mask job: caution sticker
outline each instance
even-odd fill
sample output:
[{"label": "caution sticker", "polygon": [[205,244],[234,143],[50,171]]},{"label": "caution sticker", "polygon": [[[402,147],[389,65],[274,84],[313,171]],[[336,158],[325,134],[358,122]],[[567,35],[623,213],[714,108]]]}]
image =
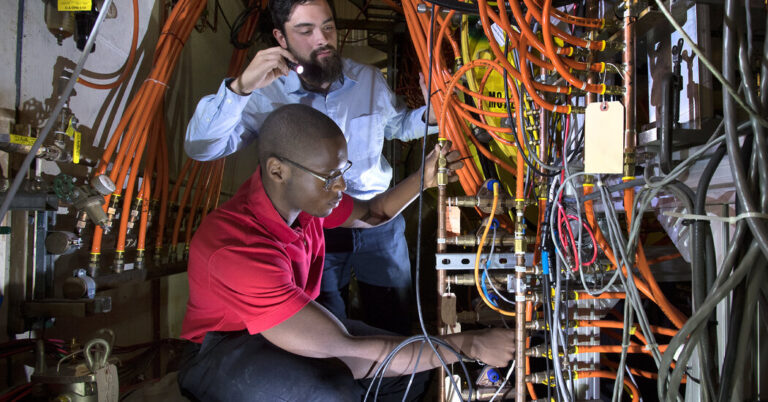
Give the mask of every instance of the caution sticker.
[{"label": "caution sticker", "polygon": [[19,135],[10,134],[10,142],[14,144],[29,146],[35,145],[34,144],[36,140],[36,138],[35,137],[31,137]]},{"label": "caution sticker", "polygon": [[57,7],[58,11],[92,11],[92,0],[58,0]]}]

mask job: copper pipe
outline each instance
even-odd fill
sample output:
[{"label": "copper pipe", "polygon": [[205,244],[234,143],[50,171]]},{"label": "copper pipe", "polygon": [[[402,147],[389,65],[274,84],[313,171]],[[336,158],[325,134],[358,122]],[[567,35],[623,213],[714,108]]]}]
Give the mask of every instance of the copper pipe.
[{"label": "copper pipe", "polygon": [[624,39],[625,49],[623,55],[623,62],[625,66],[625,74],[624,85],[625,91],[624,95],[625,119],[625,154],[633,154],[636,147],[636,113],[635,92],[634,88],[635,82],[635,39],[634,24],[635,17],[631,16],[635,10],[636,0],[627,0],[626,7],[624,13]]},{"label": "copper pipe", "polygon": [[[442,154],[438,159],[438,171],[437,175],[438,189],[437,214],[438,218],[437,231],[437,253],[446,253],[446,198],[447,176],[447,160]],[[446,274],[444,270],[437,270],[437,298],[438,302],[436,307],[437,317],[437,326],[438,334],[442,335],[447,332],[442,317],[442,303],[446,288]],[[445,382],[446,372],[445,368],[440,366],[438,375],[439,381],[438,386],[439,402],[445,402],[446,398],[446,391]],[[439,142],[441,146],[445,144],[445,138],[440,138]]]},{"label": "copper pipe", "polygon": [[[595,19],[599,17],[599,0],[587,0],[586,3],[585,14],[585,18],[590,18]],[[597,102],[597,94],[589,92],[586,95],[586,101],[587,105],[591,103]],[[589,84],[593,84],[597,83],[598,74],[593,72],[589,72],[587,81]],[[590,52],[587,63],[591,65],[596,61],[596,56],[594,52]],[[589,36],[590,40],[595,40],[597,31],[589,31]]]},{"label": "copper pipe", "polygon": [[515,401],[521,402],[526,400],[526,387],[525,383],[526,363],[525,353],[526,347],[525,311],[526,291],[524,284],[525,274],[525,270],[519,268],[525,266],[525,257],[523,217],[523,213],[525,204],[524,200],[518,200],[516,210],[516,215],[517,219],[515,232],[517,239],[515,247],[516,259],[516,296],[515,300],[516,314],[516,337],[515,360],[517,364],[516,373]]}]

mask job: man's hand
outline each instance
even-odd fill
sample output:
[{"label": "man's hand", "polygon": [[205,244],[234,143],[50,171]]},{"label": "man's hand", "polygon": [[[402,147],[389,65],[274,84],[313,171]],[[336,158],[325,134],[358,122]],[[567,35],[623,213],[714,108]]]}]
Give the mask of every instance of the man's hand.
[{"label": "man's hand", "polygon": [[460,153],[456,150],[450,152],[451,144],[448,140],[442,147],[438,144],[436,144],[434,149],[427,157],[425,161],[424,184],[425,188],[431,188],[437,186],[437,174],[438,166],[437,166],[439,155],[445,155],[447,161],[448,175],[449,182],[453,182],[458,181],[459,177],[455,174],[455,170],[461,169],[464,165],[461,159]]},{"label": "man's hand", "polygon": [[[426,104],[429,97],[429,93],[425,80],[423,73],[419,72],[419,84]],[[428,112],[428,119],[427,124],[434,125],[438,123],[435,112],[434,111],[433,102],[429,101],[430,106]]]},{"label": "man's hand", "polygon": [[515,358],[515,330],[496,328],[477,331],[471,331],[464,334],[468,336],[465,340],[469,345],[460,345],[461,351],[470,357],[492,366],[499,367],[505,367],[511,360]]},{"label": "man's hand", "polygon": [[280,76],[287,76],[290,71],[285,59],[298,63],[295,57],[287,50],[278,46],[258,51],[243,73],[230,83],[230,89],[234,92],[240,95],[247,95],[257,89],[265,87],[270,84]]}]

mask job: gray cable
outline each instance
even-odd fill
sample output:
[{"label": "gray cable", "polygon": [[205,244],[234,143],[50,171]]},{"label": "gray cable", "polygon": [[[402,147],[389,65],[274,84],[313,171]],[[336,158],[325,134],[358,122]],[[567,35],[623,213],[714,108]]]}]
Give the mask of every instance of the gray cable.
[{"label": "gray cable", "polygon": [[99,13],[79,60],[49,117],[35,142],[26,156],[19,169],[0,206],[0,221],[2,221],[9,209],[12,201],[18,191],[25,176],[36,156],[37,152],[51,131],[57,119],[68,99],[90,53],[102,23],[106,16],[113,0],[105,0]]}]

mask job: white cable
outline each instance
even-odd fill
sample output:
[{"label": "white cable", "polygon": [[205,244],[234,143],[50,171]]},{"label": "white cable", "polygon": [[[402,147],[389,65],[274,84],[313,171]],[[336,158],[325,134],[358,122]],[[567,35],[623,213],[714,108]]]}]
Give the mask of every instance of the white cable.
[{"label": "white cable", "polygon": [[493,402],[508,381],[512,372],[514,371],[516,361],[513,360],[504,380],[493,395],[491,399],[490,398],[490,402]]}]

